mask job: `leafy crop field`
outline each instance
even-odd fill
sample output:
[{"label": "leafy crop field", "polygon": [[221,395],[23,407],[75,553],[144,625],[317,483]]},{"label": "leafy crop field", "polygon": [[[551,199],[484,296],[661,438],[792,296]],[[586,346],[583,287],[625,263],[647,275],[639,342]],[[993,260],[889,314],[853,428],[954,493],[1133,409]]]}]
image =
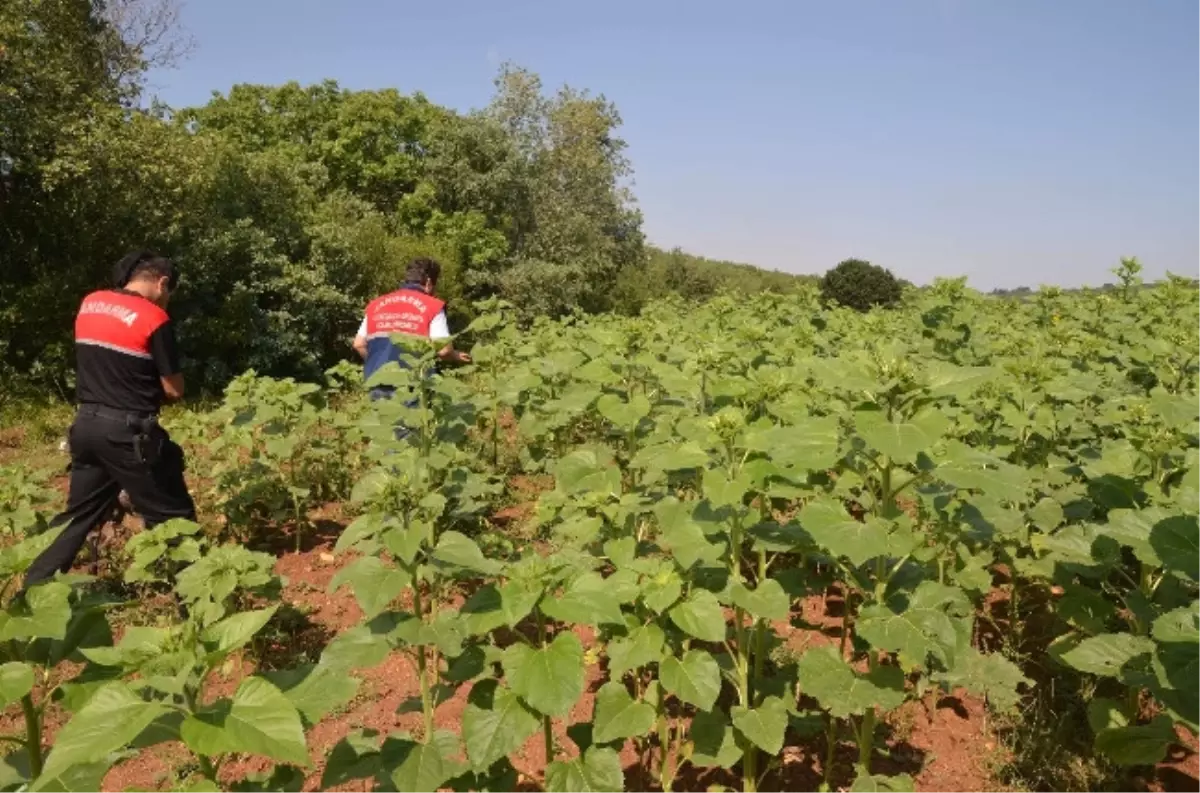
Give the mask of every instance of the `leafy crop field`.
[{"label": "leafy crop field", "polygon": [[[947,789],[1100,787],[1195,788],[1200,665],[1197,290],[1175,279],[1150,289],[1067,294],[1045,289],[1026,302],[997,302],[949,280],[911,296],[901,309],[864,314],[821,307],[813,294],[657,304],[637,319],[602,317],[515,327],[502,304],[489,304],[467,332],[476,364],[426,379],[433,352],[415,349],[420,368],[387,376],[418,401],[367,402],[352,366],[337,367],[322,386],[243,375],[214,410],[173,412],[167,425],[186,448],[202,521],[138,531],[132,518],[95,559],[1,613],[4,789],[463,790]],[[10,595],[21,572],[46,541],[47,482],[38,483],[18,427],[8,432],[0,565]],[[944,721],[939,748],[920,743]]]}]

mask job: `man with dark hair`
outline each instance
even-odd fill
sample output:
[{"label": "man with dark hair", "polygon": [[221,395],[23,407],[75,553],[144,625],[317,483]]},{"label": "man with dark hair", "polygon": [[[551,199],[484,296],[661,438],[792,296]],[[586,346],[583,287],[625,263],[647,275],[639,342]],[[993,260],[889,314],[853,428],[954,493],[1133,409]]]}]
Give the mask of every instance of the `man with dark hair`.
[{"label": "man with dark hair", "polygon": [[66,510],[54,519],[52,526],[67,524],[46,550],[33,561],[25,576],[25,590],[59,572],[68,571],[91,530],[112,514],[123,490],[148,528],[172,518],[196,519],[194,505],[185,483],[183,451],[156,422],[161,403],[183,397],[184,385],[173,327],[165,309],[179,277],[172,261],[148,251],[138,251],[125,256],[113,270],[114,288],[94,292],[84,297],[75,321],[75,339],[78,410],[68,433],[71,469]]},{"label": "man with dark hair", "polygon": [[[427,258],[417,258],[408,266],[405,278],[399,289],[374,299],[367,307],[363,321],[352,345],[364,361],[364,376],[369,378],[387,363],[394,362],[405,368],[410,368],[400,351],[390,340],[391,334],[398,333],[435,340],[449,340],[451,336],[446,318],[445,303],[433,295],[442,269],[437,261]],[[468,364],[471,359],[468,354],[455,350],[450,342],[437,352],[441,360]],[[370,391],[372,400],[392,397],[394,389],[388,386],[377,386]]]}]

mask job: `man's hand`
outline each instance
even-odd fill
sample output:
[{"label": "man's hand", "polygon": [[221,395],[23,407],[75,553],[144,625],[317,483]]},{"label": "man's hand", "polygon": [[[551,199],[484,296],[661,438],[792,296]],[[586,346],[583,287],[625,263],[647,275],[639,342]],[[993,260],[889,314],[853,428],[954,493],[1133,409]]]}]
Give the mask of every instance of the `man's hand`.
[{"label": "man's hand", "polygon": [[184,379],[181,373],[160,377],[165,399],[168,402],[175,402],[181,400],[184,395]]},{"label": "man's hand", "polygon": [[443,360],[461,364],[467,364],[472,362],[471,356],[467,353],[455,350],[452,345],[447,345],[438,351],[438,357]]},{"label": "man's hand", "polygon": [[359,354],[361,358],[365,360],[367,356],[367,338],[360,336],[356,336],[353,341],[352,344],[353,349]]}]

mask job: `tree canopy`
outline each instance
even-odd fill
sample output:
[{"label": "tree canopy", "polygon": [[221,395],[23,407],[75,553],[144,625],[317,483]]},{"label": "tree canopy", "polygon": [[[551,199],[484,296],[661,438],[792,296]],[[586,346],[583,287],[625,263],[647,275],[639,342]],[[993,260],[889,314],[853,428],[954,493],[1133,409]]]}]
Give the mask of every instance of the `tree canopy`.
[{"label": "tree canopy", "polygon": [[825,299],[861,311],[866,311],[874,307],[895,305],[900,299],[905,287],[890,271],[866,261],[852,258],[843,261],[824,275],[820,283],[822,295]]},{"label": "tree canopy", "polygon": [[14,0],[0,10],[0,378],[70,396],[70,320],[83,293],[103,285],[112,263],[131,247],[151,246],[176,259],[182,270],[181,290],[173,305],[190,380],[203,388],[218,388],[243,369],[309,378],[349,352],[348,343],[367,299],[395,287],[411,257],[432,254],[444,263],[442,291],[460,328],[473,301],[495,295],[509,299],[526,317],[561,315],[573,310],[637,312],[646,301],[669,292],[700,300],[724,290],[788,289],[793,277],[649,248],[629,185],[632,169],[619,133],[621,118],[612,101],[566,86],[549,93],[535,74],[509,63],[499,69],[491,103],[466,114],[393,89],[347,90],[331,79],[315,85],[235,85],[196,108],[143,107],[141,81],[148,65],[172,62],[189,42],[175,30],[173,0]]}]

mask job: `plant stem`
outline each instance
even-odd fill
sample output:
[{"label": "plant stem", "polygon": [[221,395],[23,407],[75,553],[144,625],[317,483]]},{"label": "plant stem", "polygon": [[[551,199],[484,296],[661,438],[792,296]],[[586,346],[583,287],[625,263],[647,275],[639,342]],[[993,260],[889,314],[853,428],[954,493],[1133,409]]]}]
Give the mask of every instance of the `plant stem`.
[{"label": "plant stem", "polygon": [[[766,621],[761,619],[756,622],[753,652],[753,674],[751,680],[752,697],[758,688],[763,676],[763,670],[765,663],[767,627]],[[758,573],[756,587],[761,586],[766,579],[767,563],[765,550],[759,550]]]},{"label": "plant stem", "polygon": [[876,718],[876,710],[873,706],[866,710],[863,716],[858,736],[859,752],[859,762],[869,773],[871,760],[873,753],[873,741]]},{"label": "plant stem", "polygon": [[[422,645],[415,647],[423,713],[423,720],[425,732],[424,739],[427,743],[431,740],[433,731],[433,709],[431,700],[429,683],[426,671],[426,660],[425,647]],[[421,596],[419,580],[414,580],[413,591],[414,610],[418,620],[424,620],[424,609]]]},{"label": "plant stem", "polygon": [[744,793],[754,793],[757,789],[757,766],[758,752],[755,747],[751,746],[745,750],[743,761],[743,789]]},{"label": "plant stem", "polygon": [[297,497],[293,495],[293,501],[295,517],[295,532],[296,536],[295,551],[298,555],[301,552],[303,532],[303,526],[301,518],[301,508]]},{"label": "plant stem", "polygon": [[665,693],[660,682],[656,681],[658,689],[657,706],[658,714],[658,732],[660,747],[660,761],[659,778],[660,788],[664,791],[668,791],[672,783],[669,764],[671,743],[671,726],[669,722],[669,718],[665,712]]},{"label": "plant stem", "polygon": [[876,514],[882,517],[887,517],[892,510],[894,493],[892,489],[892,479],[893,467],[890,458],[884,457],[880,472],[880,498],[876,510]]},{"label": "plant stem", "polygon": [[[204,673],[195,689],[190,686],[185,686],[183,692],[187,710],[190,714],[195,714],[197,709],[197,694],[208,672]],[[216,785],[217,782],[217,770],[208,756],[196,753],[195,755],[202,774]]]},{"label": "plant stem", "polygon": [[41,718],[33,702],[32,693],[28,693],[21,697],[22,707],[26,724],[26,738],[25,743],[28,753],[31,779],[35,779],[41,774],[43,767],[43,755],[41,741]]},{"label": "plant stem", "polygon": [[[545,753],[545,761],[547,765],[555,758],[554,743],[551,719],[549,715],[542,715]],[[539,607],[535,607],[534,612],[536,617],[539,646],[544,648],[546,644],[546,630],[545,619]]]},{"label": "plant stem", "polygon": [[826,789],[829,787],[833,772],[837,739],[837,720],[831,715],[827,715],[828,723],[826,734],[827,745],[823,771],[823,777]]}]

